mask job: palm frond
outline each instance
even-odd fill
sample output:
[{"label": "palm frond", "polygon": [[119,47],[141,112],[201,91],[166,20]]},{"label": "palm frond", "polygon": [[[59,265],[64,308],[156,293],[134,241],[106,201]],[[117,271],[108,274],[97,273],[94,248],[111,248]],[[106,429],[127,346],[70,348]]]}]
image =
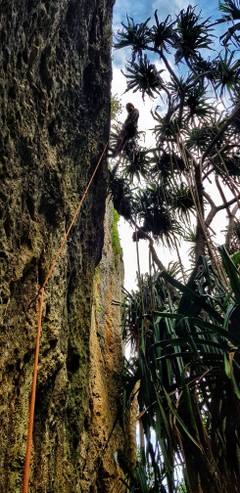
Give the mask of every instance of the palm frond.
[{"label": "palm frond", "polygon": [[135,23],[133,19],[127,16],[127,23],[125,24],[122,22],[123,29],[118,31],[117,36],[117,40],[114,44],[114,47],[118,49],[128,47],[132,47],[132,61],[134,61],[137,55],[141,57],[143,49],[147,46],[148,41],[150,40],[149,35],[149,30],[148,23],[150,19],[149,17],[145,22],[141,23]]},{"label": "palm frond", "polygon": [[190,60],[199,57],[199,50],[205,48],[210,49],[213,42],[211,35],[209,35],[210,30],[209,23],[209,18],[201,22],[201,16],[196,14],[194,7],[190,6],[185,10],[182,10],[179,14],[177,20],[177,40],[175,44],[176,52],[175,59],[177,64],[183,59]]},{"label": "palm frond", "polygon": [[[236,418],[240,409],[239,393],[240,377],[240,331],[235,333],[231,324],[231,316],[233,312],[233,300],[229,305],[229,294],[216,273],[207,260],[203,259],[204,272],[201,268],[201,275],[195,270],[190,277],[189,286],[185,286],[172,278],[170,274],[161,277],[161,291],[166,279],[174,284],[178,291],[177,297],[169,303],[169,295],[158,298],[158,290],[154,291],[155,281],[159,281],[159,276],[154,279],[147,278],[146,290],[142,287],[145,294],[141,297],[139,292],[139,310],[145,310],[138,328],[138,364],[136,369],[140,384],[138,395],[140,417],[145,435],[145,451],[144,460],[141,464],[146,476],[146,464],[152,468],[153,484],[165,484],[167,493],[177,491],[174,478],[174,470],[177,464],[186,465],[185,475],[187,487],[192,491],[199,480],[211,478],[210,483],[217,492],[222,480],[221,467],[227,468],[226,486],[231,480],[236,492],[240,473],[237,456],[240,450],[240,440],[232,437],[232,426],[236,427]],[[240,286],[239,280],[229,258],[223,249],[224,261],[236,295]],[[133,309],[136,295],[132,293],[128,300]],[[148,292],[155,293],[154,304]],[[229,398],[233,413],[229,411]],[[234,444],[230,455],[230,443]],[[206,285],[203,292],[202,280]],[[154,442],[152,439],[152,430],[154,430]],[[202,487],[206,488],[205,481]]]},{"label": "palm frond", "polygon": [[154,50],[165,50],[169,53],[169,47],[173,47],[175,37],[176,37],[174,28],[176,21],[172,21],[171,16],[167,16],[165,20],[161,22],[159,20],[157,10],[154,14],[155,20],[155,25],[151,29],[149,35],[151,40],[154,45]]},{"label": "palm frond", "polygon": [[145,94],[152,98],[159,93],[163,86],[163,81],[160,74],[164,70],[157,70],[156,66],[148,60],[147,55],[144,55],[144,57],[141,57],[139,61],[133,62],[126,66],[126,73],[123,72],[127,80],[127,87],[126,92],[133,89],[133,92],[140,91],[144,100]]}]

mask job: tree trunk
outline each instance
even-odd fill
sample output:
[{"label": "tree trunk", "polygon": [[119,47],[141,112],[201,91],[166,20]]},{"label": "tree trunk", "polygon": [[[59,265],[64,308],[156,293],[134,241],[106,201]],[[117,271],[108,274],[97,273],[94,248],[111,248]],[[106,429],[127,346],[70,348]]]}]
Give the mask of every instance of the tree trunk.
[{"label": "tree trunk", "polygon": [[[0,485],[2,492],[15,493],[21,492],[28,424],[37,321],[38,293],[105,144],[109,136],[111,67],[110,62],[112,0],[22,0],[6,0],[0,5],[1,45],[0,74],[1,80],[0,105],[0,125],[1,131],[0,164],[1,187],[0,192],[0,318],[1,326],[0,339],[1,349],[0,370],[1,390]],[[119,425],[113,441],[109,442],[108,463],[104,462],[106,455],[104,449],[117,414],[116,402],[118,391],[116,384],[110,384],[106,394],[105,419],[102,410],[99,425],[96,420],[96,404],[99,398],[94,391],[96,372],[102,372],[103,385],[115,379],[114,365],[100,355],[94,371],[94,350],[103,342],[111,353],[111,324],[108,316],[108,331],[102,327],[103,336],[92,343],[91,318],[93,291],[96,281],[96,267],[101,259],[104,240],[103,225],[107,184],[107,165],[104,157],[83,206],[46,288],[44,302],[29,491],[41,493],[108,492],[119,474],[113,461],[113,450],[123,447],[123,437]],[[115,334],[119,343],[116,348],[117,370],[121,367],[120,336]]]}]

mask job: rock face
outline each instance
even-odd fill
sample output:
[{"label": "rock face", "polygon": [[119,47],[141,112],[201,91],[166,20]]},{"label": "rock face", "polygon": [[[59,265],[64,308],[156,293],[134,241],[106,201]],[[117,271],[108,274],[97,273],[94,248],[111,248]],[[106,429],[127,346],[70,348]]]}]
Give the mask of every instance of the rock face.
[{"label": "rock face", "polygon": [[[118,306],[113,302],[120,302],[122,294],[123,274],[123,267],[120,253],[115,251],[112,234],[114,223],[112,206],[108,203],[104,224],[105,238],[102,259],[95,272],[93,288],[92,320],[90,338],[90,367],[89,390],[89,403],[87,421],[87,425],[83,434],[80,448],[81,459],[84,473],[84,462],[86,469],[85,481],[81,483],[82,491],[86,492],[93,491],[105,492],[116,491],[122,491],[120,479],[123,475],[114,459],[120,451],[125,456],[126,442],[123,436],[123,431],[120,427],[121,419],[120,391],[121,387],[120,377],[123,363],[121,333],[120,329],[121,319],[121,313]],[[96,490],[91,486],[95,484]],[[93,437],[90,441],[88,436]]]},{"label": "rock face", "polygon": [[[112,0],[8,0],[0,3],[0,78],[1,82],[0,101],[0,174],[1,178],[0,199],[0,407],[0,485],[2,492],[17,493],[21,491],[27,432],[37,320],[38,293],[71,220],[73,213],[108,139],[109,129],[111,67],[110,60]],[[114,430],[114,444],[109,443],[109,452],[105,453],[104,448],[117,414],[116,403],[117,385],[107,382],[114,381],[121,364],[120,334],[111,332],[110,295],[106,271],[103,285],[100,263],[104,240],[104,220],[107,183],[107,166],[104,158],[58,262],[48,283],[45,292],[29,491],[43,493],[108,492],[118,474],[110,451],[123,446],[123,438],[118,424]],[[107,272],[107,250],[102,259]]]}]

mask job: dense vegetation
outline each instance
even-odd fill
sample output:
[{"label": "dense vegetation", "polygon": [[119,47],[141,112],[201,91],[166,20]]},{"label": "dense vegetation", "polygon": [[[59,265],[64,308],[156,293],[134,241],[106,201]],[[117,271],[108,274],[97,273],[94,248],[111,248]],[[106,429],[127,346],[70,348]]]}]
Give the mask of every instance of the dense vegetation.
[{"label": "dense vegetation", "polygon": [[[155,145],[149,149],[142,145],[140,136],[127,142],[123,151],[113,164],[110,174],[110,184],[115,208],[134,228],[133,239],[137,245],[139,241],[148,241],[150,252],[150,274],[139,277],[138,290],[126,294],[124,328],[126,338],[131,340],[134,350],[132,359],[127,363],[124,379],[124,402],[129,402],[138,382],[137,394],[142,435],[140,458],[135,470],[129,471],[129,490],[137,492],[164,492],[213,493],[238,492],[240,485],[240,365],[239,349],[240,339],[240,289],[239,270],[240,223],[238,218],[240,161],[239,142],[240,120],[240,65],[239,54],[240,4],[238,0],[219,1],[219,17],[215,19],[204,19],[197,9],[190,6],[173,18],[169,16],[163,21],[155,11],[154,24],[150,18],[139,24],[129,17],[118,33],[116,48],[131,48],[131,59],[127,62],[125,73],[129,90],[140,91],[143,97],[155,98],[159,104],[153,114]],[[156,252],[155,242],[177,250],[179,262],[174,272],[166,268]],[[191,274],[187,273],[181,258],[181,241],[190,239],[194,246],[191,252]],[[224,245],[218,249],[213,224],[218,214],[222,217],[225,239]]]}]

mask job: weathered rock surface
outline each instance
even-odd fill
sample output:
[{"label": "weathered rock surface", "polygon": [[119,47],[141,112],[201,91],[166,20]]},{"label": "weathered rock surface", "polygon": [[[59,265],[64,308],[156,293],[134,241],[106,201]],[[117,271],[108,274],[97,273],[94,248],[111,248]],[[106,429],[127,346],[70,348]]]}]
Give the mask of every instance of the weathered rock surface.
[{"label": "weathered rock surface", "polygon": [[[17,493],[21,490],[27,431],[37,319],[37,295],[72,217],[73,213],[108,139],[109,127],[111,66],[110,58],[112,1],[108,0],[2,0],[0,7],[0,178],[0,381],[0,489],[9,493]],[[114,323],[109,312],[111,289],[108,285],[106,250],[104,285],[101,280],[103,273],[98,265],[101,260],[104,236],[103,224],[107,183],[107,166],[104,158],[65,247],[49,281],[45,293],[30,481],[30,493],[110,492],[110,481],[117,478],[111,453],[101,454],[116,416],[116,401],[117,387],[112,383],[121,365],[119,334],[111,331]],[[99,295],[104,312],[95,314],[91,325],[91,313]],[[122,438],[119,430],[115,432],[115,447],[122,446]]]},{"label": "weathered rock surface", "polygon": [[[121,330],[121,312],[116,302],[120,302],[122,298],[123,270],[121,255],[116,253],[112,240],[113,218],[112,205],[108,204],[105,220],[105,238],[102,259],[95,272],[93,290],[92,321],[90,339],[90,367],[89,390],[89,402],[86,432],[82,433],[81,453],[81,462],[85,462],[86,472],[86,481],[82,484],[83,492],[96,491],[122,491],[120,479],[122,474],[116,461],[119,451],[125,456],[126,444],[120,424],[122,420],[122,409],[120,400],[121,384],[120,378],[123,364]],[[89,482],[89,467],[91,463],[91,479]],[[89,436],[94,438],[89,442]],[[95,489],[90,489],[95,484]]]}]

